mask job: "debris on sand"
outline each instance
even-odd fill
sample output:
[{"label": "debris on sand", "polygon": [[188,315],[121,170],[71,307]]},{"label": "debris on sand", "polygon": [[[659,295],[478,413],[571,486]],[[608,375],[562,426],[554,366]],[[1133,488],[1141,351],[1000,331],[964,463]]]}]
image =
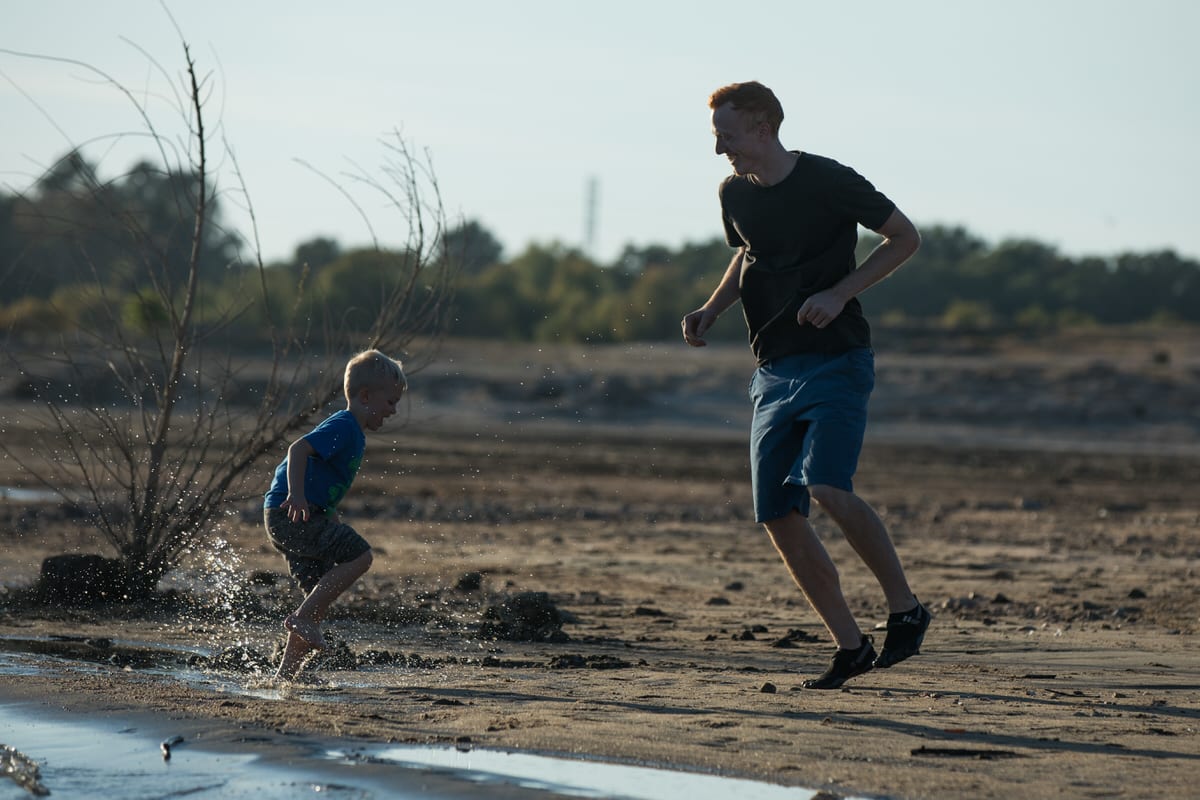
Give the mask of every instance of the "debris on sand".
[{"label": "debris on sand", "polygon": [[796,642],[813,643],[818,643],[822,641],[821,637],[809,633],[799,629],[789,629],[785,635],[775,640],[771,643],[771,647],[778,648],[789,648],[794,647]]},{"label": "debris on sand", "polygon": [[164,760],[169,760],[171,757],[171,748],[184,742],[184,737],[177,735],[163,741],[160,745],[160,749]]},{"label": "debris on sand", "polygon": [[551,659],[548,665],[551,669],[591,669],[600,670],[629,668],[633,666],[630,662],[607,654],[584,655],[576,654],[567,654],[557,656]]},{"label": "debris on sand", "polygon": [[987,760],[1007,758],[1017,758],[1021,755],[1014,751],[1004,749],[921,746],[911,750],[911,756],[927,756],[954,757]]},{"label": "debris on sand", "polygon": [[30,758],[19,751],[9,746],[0,744],[0,774],[6,775],[18,785],[34,796],[50,796],[50,790],[41,783],[39,766]]}]

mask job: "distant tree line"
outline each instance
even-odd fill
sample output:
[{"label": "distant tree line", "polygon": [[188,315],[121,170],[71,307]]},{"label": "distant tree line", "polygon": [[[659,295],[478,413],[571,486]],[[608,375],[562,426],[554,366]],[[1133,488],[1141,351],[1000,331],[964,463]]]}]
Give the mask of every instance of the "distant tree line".
[{"label": "distant tree line", "polygon": [[[123,323],[134,330],[151,329],[162,320],[153,292],[133,281],[129,232],[135,229],[160,244],[154,251],[169,264],[187,265],[191,238],[189,210],[176,207],[179,185],[195,178],[140,163],[116,179],[98,181],[94,167],[79,153],[69,153],[24,193],[0,193],[0,329],[14,336],[70,331],[93,312],[99,297],[120,299]],[[987,328],[995,326],[1037,328],[1090,324],[1200,322],[1200,264],[1168,250],[1071,259],[1034,240],[1010,240],[991,245],[961,227],[923,226],[923,246],[910,263],[861,298],[872,320],[884,324]],[[578,249],[555,243],[536,243],[508,258],[492,232],[470,219],[444,233],[441,256],[460,265],[448,335],[523,341],[614,342],[676,338],[681,315],[705,302],[733,254],[721,238],[678,246],[627,246],[612,263],[598,263]],[[268,319],[326,319],[333,311],[348,331],[373,319],[390,260],[374,248],[345,248],[335,240],[320,238],[298,244],[291,258],[267,266],[266,280],[279,282],[269,293],[277,308],[248,307],[238,319],[221,323],[251,342]],[[200,246],[204,286],[197,311],[203,320],[206,308],[227,308],[230,295],[239,291],[247,269],[237,234],[222,227],[219,205]],[[713,338],[734,341],[745,336],[738,314],[730,312],[717,324]],[[868,232],[859,244],[862,256],[878,241]],[[298,280],[314,289],[293,301]]]}]

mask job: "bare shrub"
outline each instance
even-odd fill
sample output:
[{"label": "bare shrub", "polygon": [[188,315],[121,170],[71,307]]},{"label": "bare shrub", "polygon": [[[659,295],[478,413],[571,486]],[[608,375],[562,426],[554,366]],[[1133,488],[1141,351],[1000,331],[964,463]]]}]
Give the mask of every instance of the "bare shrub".
[{"label": "bare shrub", "polygon": [[440,244],[447,220],[428,155],[419,157],[399,134],[383,142],[386,161],[375,173],[357,169],[330,182],[361,209],[343,183],[383,198],[398,217],[403,246],[384,250],[375,240],[370,274],[344,276],[372,294],[369,311],[327,305],[308,274],[282,276],[263,264],[256,230],[248,246],[255,255],[215,270],[201,258],[206,237],[231,235],[220,229],[212,209],[223,192],[219,179],[230,173],[253,221],[253,209],[234,156],[223,146],[217,158],[205,113],[211,88],[183,42],[185,68],[179,86],[151,59],[159,74],[172,85],[184,134],[173,136],[158,129],[140,98],[97,68],[74,61],[134,104],[157,151],[159,164],[137,166],[169,177],[169,194],[156,201],[187,234],[186,249],[154,231],[141,216],[110,200],[112,186],[90,170],[77,170],[58,190],[109,214],[106,225],[116,224],[121,270],[120,290],[110,274],[112,261],[90,256],[95,222],[49,225],[76,248],[92,274],[79,291],[90,296],[87,315],[74,315],[70,331],[57,318],[39,328],[25,316],[8,331],[5,353],[10,382],[19,382],[28,399],[0,428],[33,430],[32,438],[0,437],[0,450],[37,482],[88,509],[98,537],[115,551],[123,566],[126,598],[146,598],[187,550],[203,545],[231,504],[265,489],[265,459],[282,455],[282,445],[341,393],[342,369],[349,352],[373,346],[403,359],[412,371],[429,359],[442,329],[454,268]]}]

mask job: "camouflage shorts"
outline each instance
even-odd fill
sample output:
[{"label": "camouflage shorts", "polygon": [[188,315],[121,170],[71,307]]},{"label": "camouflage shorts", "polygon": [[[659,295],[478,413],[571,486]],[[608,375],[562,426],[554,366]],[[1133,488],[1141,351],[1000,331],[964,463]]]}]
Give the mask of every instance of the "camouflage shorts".
[{"label": "camouflage shorts", "polygon": [[291,575],[307,595],[322,577],[337,565],[352,561],[370,550],[370,545],[351,527],[322,514],[312,515],[308,521],[292,522],[285,510],[277,508],[265,508],[264,521],[269,540],[273,547],[284,555]]}]

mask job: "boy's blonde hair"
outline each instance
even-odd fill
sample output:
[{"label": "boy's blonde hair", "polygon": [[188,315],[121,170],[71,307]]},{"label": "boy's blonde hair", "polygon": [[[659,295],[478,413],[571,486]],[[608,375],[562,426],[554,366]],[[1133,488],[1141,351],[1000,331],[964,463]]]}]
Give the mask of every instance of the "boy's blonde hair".
[{"label": "boy's blonde hair", "polygon": [[347,400],[352,399],[354,395],[363,389],[373,389],[399,385],[403,390],[407,390],[407,380],[404,374],[402,364],[377,350],[371,349],[359,353],[351,358],[347,364],[344,377],[344,390]]}]

